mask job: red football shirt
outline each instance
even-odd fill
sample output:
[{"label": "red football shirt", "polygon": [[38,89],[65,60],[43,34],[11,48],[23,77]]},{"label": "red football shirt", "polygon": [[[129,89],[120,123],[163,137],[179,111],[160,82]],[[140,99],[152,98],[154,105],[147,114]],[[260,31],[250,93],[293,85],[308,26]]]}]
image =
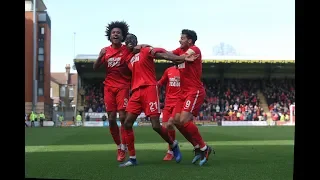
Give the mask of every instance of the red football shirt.
[{"label": "red football shirt", "polygon": [[136,54],[128,61],[129,65],[128,64],[129,67],[132,71],[132,77],[131,86],[132,91],[140,87],[144,86],[157,85],[156,76],[155,65],[154,60],[154,56],[151,55],[151,50],[149,47],[145,47],[140,49],[140,52]]},{"label": "red football shirt", "polygon": [[159,85],[161,86],[166,85],[166,90],[165,105],[168,106],[173,106],[175,105],[180,94],[181,89],[180,88],[180,73],[178,69],[174,66],[166,69],[162,77],[158,82]]},{"label": "red football shirt", "polygon": [[189,49],[193,50],[197,56],[198,55],[200,56],[192,62],[186,61],[185,62],[178,65],[178,69],[180,70],[181,88],[182,91],[187,92],[194,92],[200,90],[204,90],[203,83],[201,82],[202,72],[202,58],[200,49],[196,46],[192,46],[188,49],[184,50],[180,48],[178,48],[171,53],[181,56],[179,55],[187,54]]},{"label": "red football shirt", "polygon": [[126,60],[126,59],[129,54],[129,53],[125,45],[123,45],[119,48],[117,49],[113,48],[110,44],[110,46],[106,47],[106,53],[103,59],[103,63],[105,63],[106,67],[106,75],[104,83],[104,85],[112,87],[121,88],[130,88],[131,80],[130,71],[127,65]]}]

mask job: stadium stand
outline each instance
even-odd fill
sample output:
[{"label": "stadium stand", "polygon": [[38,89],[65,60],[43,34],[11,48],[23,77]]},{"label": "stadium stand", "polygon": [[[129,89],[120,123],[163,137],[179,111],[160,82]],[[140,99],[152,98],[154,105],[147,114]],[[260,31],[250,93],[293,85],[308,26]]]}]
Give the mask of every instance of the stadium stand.
[{"label": "stadium stand", "polygon": [[224,79],[224,85],[222,88],[219,81],[214,79],[204,79],[203,81],[206,88],[207,96],[204,104],[202,110],[197,118],[197,119],[202,120],[216,120],[220,118],[224,120],[235,120],[233,121],[242,120],[259,120],[259,116],[262,116],[263,110],[259,106],[259,99],[257,96],[257,90],[258,92],[260,82],[257,80],[233,79]]},{"label": "stadium stand", "polygon": [[[278,121],[282,117],[288,118],[286,114],[295,100],[294,67],[295,69],[294,60],[282,60],[276,59],[270,60],[261,58],[241,59],[234,57],[230,61],[227,57],[223,59],[217,57],[212,60],[207,59],[203,60],[203,82],[207,92],[207,96],[198,115],[194,120],[205,121],[263,121],[273,119],[276,115]],[[97,72],[92,70],[92,64],[96,57],[92,55],[78,55],[74,61],[78,72],[80,81],[85,92],[85,96],[79,98],[84,100],[79,102],[77,107],[79,111],[84,113],[91,112],[96,113],[105,111],[103,103],[103,89],[102,82],[105,75],[104,68],[100,68]],[[159,80],[166,68],[173,66],[168,61],[160,60],[156,60],[156,75]],[[163,108],[165,97],[165,90],[163,87],[160,91],[160,106]],[[94,120],[99,114],[90,114]],[[91,83],[98,80],[99,83]],[[290,122],[293,116],[290,115]],[[293,106],[293,113],[295,109]]]},{"label": "stadium stand", "polygon": [[[295,81],[290,79],[273,79],[269,80],[265,80],[261,82],[262,84],[262,88],[261,88],[266,99],[271,116],[273,120],[289,120],[289,114],[290,116],[289,108],[290,110],[290,105],[295,105]],[[281,119],[281,115],[283,119]]]},{"label": "stadium stand", "polygon": [[84,111],[87,112],[105,112],[105,107],[103,98],[103,84],[101,83],[98,83],[94,84],[88,84],[84,86],[85,94],[85,98]]},{"label": "stadium stand", "polygon": [[[221,86],[219,80],[215,79],[203,79],[204,85],[206,89],[207,96],[201,110],[199,114],[194,120],[208,120],[215,121],[220,118],[224,120],[249,120],[247,121],[256,120],[263,120],[263,109],[259,105],[259,99],[257,95],[258,90],[262,81],[258,80],[230,79],[225,79],[223,88]],[[103,101],[103,83],[97,83],[95,84],[88,84],[84,86],[85,94],[85,112],[105,112],[105,107]],[[161,89],[160,100],[163,108],[165,97],[165,89]]]}]

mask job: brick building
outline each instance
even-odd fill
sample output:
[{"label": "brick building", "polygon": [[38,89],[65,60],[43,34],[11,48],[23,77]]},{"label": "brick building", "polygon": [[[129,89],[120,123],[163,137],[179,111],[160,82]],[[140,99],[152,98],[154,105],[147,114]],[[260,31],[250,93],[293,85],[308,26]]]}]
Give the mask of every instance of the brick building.
[{"label": "brick building", "polygon": [[[51,118],[52,114],[52,108],[53,102],[50,96],[50,78],[51,48],[51,21],[49,16],[46,10],[47,8],[42,0],[37,0],[36,7],[36,21],[37,27],[36,31],[37,47],[36,76],[37,84],[37,102],[35,105],[35,112],[44,112],[47,118]],[[25,112],[29,114],[32,109],[33,89],[33,52],[34,48],[33,39],[33,0],[25,0]]]},{"label": "brick building", "polygon": [[77,104],[77,98],[78,74],[76,73],[71,73],[70,70],[70,64],[67,64],[65,68],[65,72],[52,72],[51,75],[51,80],[50,84],[51,88],[50,91],[50,95],[53,100],[54,112],[63,113],[65,116],[65,118],[72,118],[72,116],[74,116],[75,111],[75,107]]}]

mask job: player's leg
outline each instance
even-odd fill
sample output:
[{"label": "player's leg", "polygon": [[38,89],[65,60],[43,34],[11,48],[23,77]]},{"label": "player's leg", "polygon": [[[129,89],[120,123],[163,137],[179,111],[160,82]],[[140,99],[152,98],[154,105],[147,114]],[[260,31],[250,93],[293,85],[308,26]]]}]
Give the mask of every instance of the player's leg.
[{"label": "player's leg", "polygon": [[[197,162],[201,157],[200,147],[196,140],[192,138],[191,134],[184,128],[183,124],[180,123],[180,118],[181,112],[178,110],[182,108],[178,108],[184,106],[177,105],[176,108],[175,113],[176,111],[173,121],[169,121],[169,124],[174,124],[181,134],[191,143],[194,148],[193,150],[194,154],[194,157],[192,161],[193,164]],[[192,121],[193,115],[189,116],[191,123]],[[183,104],[182,102],[181,104]]]},{"label": "player's leg", "polygon": [[118,125],[116,121],[117,113],[117,108],[115,92],[116,88],[108,87],[105,86],[104,89],[104,100],[107,114],[108,114],[109,127],[110,133],[114,141],[117,146],[117,160],[120,161],[122,160],[121,155],[122,154],[121,149],[121,145],[120,134]]},{"label": "player's leg", "polygon": [[174,126],[175,128],[175,126],[173,122],[174,120],[173,114],[170,115],[172,115],[169,119],[167,123],[164,124],[164,126],[168,129],[168,133],[170,137],[174,140],[176,139],[176,134]]},{"label": "player's leg", "polygon": [[[184,98],[178,101],[174,109],[173,116],[173,120],[168,122],[170,124],[174,124],[179,131],[192,145],[195,149],[199,148],[199,146],[198,144],[183,127],[180,123],[181,110],[182,110],[185,100]],[[193,117],[191,115],[190,119],[191,121]]]},{"label": "player's leg", "polygon": [[126,113],[125,110],[127,106],[129,97],[129,88],[121,88],[123,89],[119,89],[116,96],[117,106],[117,110],[119,113],[119,119],[121,123],[120,131],[121,137],[121,158],[124,159],[125,159],[126,153],[126,145],[124,131],[124,122],[126,117]]},{"label": "player's leg", "polygon": [[138,116],[141,112],[142,106],[141,108],[140,97],[140,91],[141,90],[137,89],[132,94],[127,105],[126,112],[127,110],[126,117],[124,123],[124,130],[125,142],[126,142],[129,154],[129,160],[126,162],[122,164],[120,164],[120,167],[132,166],[137,165],[136,155],[134,143],[135,140],[133,128],[133,125]]},{"label": "player's leg", "polygon": [[[160,119],[159,121],[160,115],[160,114],[158,115],[150,115],[150,122],[151,120],[153,130],[159,134],[162,138],[163,139],[168,143],[170,148],[172,151],[174,157],[177,163],[178,161],[178,163],[182,160],[182,156],[180,152],[179,146],[177,141],[172,139],[169,135],[168,131],[166,127],[160,125]],[[146,114],[148,117],[147,113]]]},{"label": "player's leg", "polygon": [[[166,128],[167,128],[168,132],[168,134],[171,138],[171,139],[175,140],[175,135],[174,133],[174,138],[172,134],[173,134],[172,131],[175,133],[173,126],[168,126],[168,122],[170,118],[171,114],[170,112],[171,108],[170,106],[165,106],[162,112],[163,116],[162,117],[162,126]],[[169,161],[173,159],[174,158],[172,150],[169,144],[168,146],[168,150],[164,158],[162,159],[165,161]]]},{"label": "player's leg", "polygon": [[174,125],[173,123],[168,123],[168,122],[172,122],[174,117],[175,107],[176,106],[172,106],[170,109],[170,117],[167,123],[165,127],[168,129],[169,136],[174,140],[176,140],[176,134],[175,130]]},{"label": "player's leg", "polygon": [[150,117],[150,118],[152,125],[153,130],[156,132],[168,143],[172,150],[175,158],[176,162],[180,162],[182,158],[178,144],[178,142],[170,138],[167,128],[164,127],[160,125],[160,120],[159,120],[161,112],[160,110],[160,106],[157,86],[147,86],[142,88],[141,87],[142,101],[142,110],[145,112],[146,116]]},{"label": "player's leg", "polygon": [[[191,121],[192,117],[197,115],[199,111],[204,100],[205,95],[205,91],[197,91],[197,93],[188,95],[184,104],[183,110],[180,115],[180,125],[184,130],[188,132],[191,137],[199,144],[200,150],[200,160],[199,165],[201,166],[207,162],[212,151],[214,152],[210,146],[207,146],[199,132],[198,127]],[[193,161],[194,164],[194,160],[197,160],[195,158]]]}]

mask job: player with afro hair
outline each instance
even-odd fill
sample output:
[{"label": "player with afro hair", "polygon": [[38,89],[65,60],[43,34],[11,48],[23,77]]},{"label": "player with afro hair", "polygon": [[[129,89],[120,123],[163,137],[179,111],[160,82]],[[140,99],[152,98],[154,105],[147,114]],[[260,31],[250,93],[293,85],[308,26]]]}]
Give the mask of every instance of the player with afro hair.
[{"label": "player with afro hair", "polygon": [[129,31],[129,25],[124,21],[114,21],[110,23],[109,23],[107,27],[106,28],[106,35],[109,41],[118,45],[120,44],[118,43],[124,42]]},{"label": "player with afro hair", "polygon": [[109,127],[110,133],[114,141],[117,146],[117,161],[122,162],[126,157],[126,146],[124,134],[124,126],[119,127],[117,123],[117,111],[119,114],[119,119],[122,125],[123,124],[126,116],[126,112],[125,111],[129,97],[130,88],[131,80],[131,72],[127,65],[127,61],[129,53],[126,47],[122,42],[124,42],[128,34],[129,30],[129,25],[124,21],[113,21],[107,25],[105,32],[108,39],[112,44],[101,49],[98,59],[95,61],[93,66],[94,70],[98,69],[101,65],[105,65],[106,71],[106,76],[104,82],[104,99],[105,109],[108,115]]}]

